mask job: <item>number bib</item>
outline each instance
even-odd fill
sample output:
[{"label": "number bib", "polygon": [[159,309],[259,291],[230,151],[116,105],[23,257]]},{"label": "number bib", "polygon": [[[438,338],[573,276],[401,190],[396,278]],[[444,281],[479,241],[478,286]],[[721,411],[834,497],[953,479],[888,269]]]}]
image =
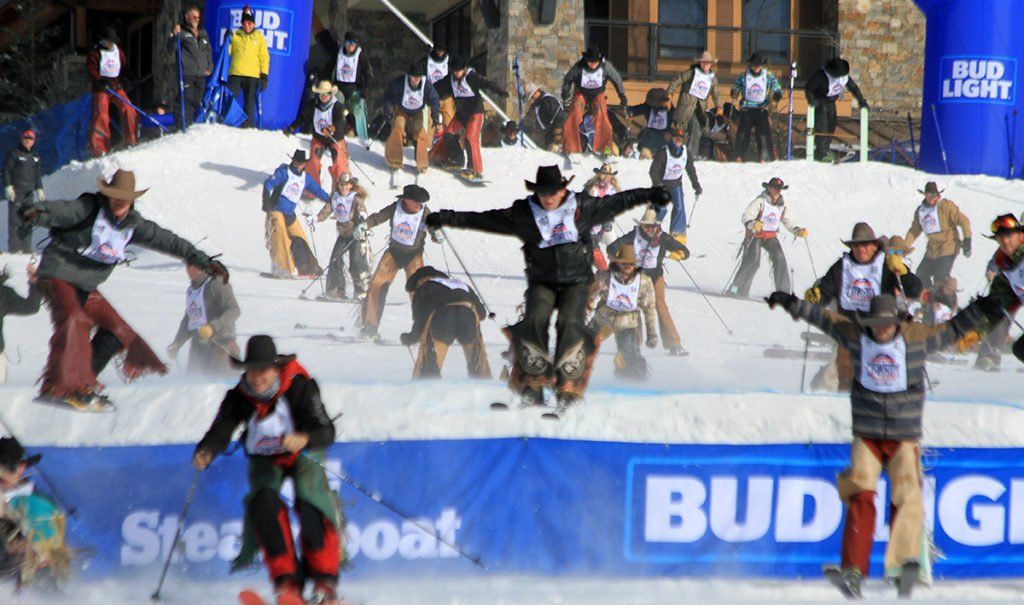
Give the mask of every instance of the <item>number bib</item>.
[{"label": "number bib", "polygon": [[362,47],[358,47],[355,53],[350,56],[344,54],[344,49],[340,50],[337,57],[335,79],[344,83],[354,83],[356,79],[358,66],[358,61],[362,51]]},{"label": "number bib", "polygon": [[415,243],[417,234],[419,230],[424,212],[423,208],[415,214],[405,213],[399,201],[396,205],[392,221],[391,240],[402,245],[412,247]]},{"label": "number bib", "polygon": [[834,97],[841,95],[845,88],[850,77],[847,75],[835,78],[825,72],[828,79],[829,88],[827,96]]},{"label": "number bib", "polygon": [[120,54],[116,44],[111,50],[100,50],[99,71],[101,76],[105,78],[118,78],[121,69]]},{"label": "number bib", "polygon": [[641,236],[639,229],[636,229],[634,239],[634,249],[637,261],[637,266],[643,269],[653,269],[657,268],[660,251],[660,236],[657,245],[652,246],[653,242],[647,240]]},{"label": "number bib", "polygon": [[186,304],[187,326],[190,331],[196,330],[203,325],[208,323],[205,305],[204,296],[205,289],[208,283],[208,280],[202,283],[198,288],[190,287],[186,290]]},{"label": "number bib", "polygon": [[112,225],[106,217],[105,211],[101,211],[97,215],[92,228],[91,243],[80,255],[103,264],[115,264],[125,259],[125,250],[134,233],[134,228],[118,229]]},{"label": "number bib", "polygon": [[427,76],[432,85],[434,84],[443,78],[448,75],[448,61],[449,57],[446,55],[445,59],[441,62],[435,62],[432,57],[428,55],[427,64]]},{"label": "number bib", "polygon": [[536,201],[531,201],[529,205],[537,227],[541,235],[541,241],[538,245],[539,248],[545,248],[561,244],[579,241],[579,236],[575,220],[575,214],[577,207],[577,202],[574,193],[570,192],[567,199],[560,207],[550,211],[546,211]]},{"label": "number bib", "polygon": [[288,178],[280,195],[296,205],[301,200],[301,196],[305,188],[305,181],[306,183],[305,173],[295,174],[289,167],[288,172]]},{"label": "number bib", "polygon": [[678,157],[673,156],[671,152],[666,147],[666,163],[663,178],[664,181],[676,180],[681,178],[686,166],[688,157],[686,147],[682,146],[682,154]]},{"label": "number bib", "polygon": [[842,266],[842,282],[839,300],[839,306],[841,310],[868,312],[870,304],[870,300],[881,293],[881,279],[885,256],[879,253],[870,264],[861,265],[854,262],[848,253],[843,255]]},{"label": "number bib", "polygon": [[470,98],[476,96],[476,94],[467,81],[470,70],[466,70],[466,73],[462,80],[455,79],[454,75],[450,76],[453,96],[457,98]]},{"label": "number bib", "polygon": [[584,68],[581,71],[580,87],[589,90],[595,90],[603,87],[604,77],[603,65],[597,69],[591,72]]},{"label": "number bib", "polygon": [[450,278],[435,277],[428,280],[442,285],[452,290],[460,290],[470,292],[469,286],[460,280],[455,278]]},{"label": "number bib", "polygon": [[408,80],[407,76],[404,80],[404,89],[402,105],[406,110],[413,111],[419,110],[423,107],[424,103],[425,86],[423,85],[422,80],[418,90],[411,89]]},{"label": "number bib", "polygon": [[352,218],[351,214],[356,192],[354,191],[344,196],[337,192],[334,192],[331,199],[332,207],[335,218],[338,223],[345,223],[350,222]]},{"label": "number bib", "polygon": [[861,365],[859,379],[860,384],[865,388],[871,391],[881,393],[895,393],[907,390],[907,377],[906,344],[902,336],[897,335],[893,340],[887,343],[878,343],[863,333],[860,338],[861,348]]},{"label": "number bib", "polygon": [[315,132],[320,133],[327,127],[333,125],[333,109],[337,101],[337,98],[332,98],[326,107],[321,108],[318,102],[315,106],[313,119]]},{"label": "number bib", "polygon": [[605,305],[611,309],[618,312],[631,312],[636,310],[638,306],[638,296],[641,280],[639,274],[635,274],[631,283],[627,284],[623,284],[617,280],[613,272],[609,277],[609,286]]},{"label": "number bib", "polygon": [[701,100],[706,100],[711,88],[714,75],[711,73],[705,73],[699,69],[695,69],[693,78],[688,93],[693,96]]},{"label": "number bib", "polygon": [[283,454],[289,452],[282,445],[283,437],[294,432],[295,427],[288,402],[285,396],[281,395],[276,402],[274,410],[262,419],[257,419],[255,414],[248,420],[245,447],[246,452],[251,455],[265,456]]},{"label": "number bib", "polygon": [[762,232],[778,232],[781,218],[784,210],[784,206],[764,202],[762,208],[761,214]]},{"label": "number bib", "polygon": [[940,232],[940,227],[937,209],[937,206],[922,204],[918,209],[917,216],[918,222],[923,232],[929,235]]},{"label": "number bib", "polygon": [[767,94],[767,72],[763,69],[760,75],[756,75],[748,71],[745,80],[744,99],[752,103],[759,104],[765,101]]},{"label": "number bib", "polygon": [[1020,300],[1024,303],[1024,261],[1011,269],[1001,271],[1010,284],[1013,291]]},{"label": "number bib", "polygon": [[668,124],[668,109],[651,109],[647,121],[647,128],[658,130],[663,130],[667,128]]}]

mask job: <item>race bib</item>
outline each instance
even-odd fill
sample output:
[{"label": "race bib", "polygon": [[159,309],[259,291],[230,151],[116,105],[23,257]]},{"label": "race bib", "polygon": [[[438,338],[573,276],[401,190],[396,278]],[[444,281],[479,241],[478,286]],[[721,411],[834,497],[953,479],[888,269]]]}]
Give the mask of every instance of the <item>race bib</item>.
[{"label": "race bib", "polygon": [[245,446],[246,452],[251,455],[268,456],[289,453],[282,443],[284,436],[295,432],[295,427],[288,402],[283,394],[278,398],[273,411],[262,419],[257,419],[255,414],[248,420]]},{"label": "race bib", "polygon": [[926,234],[930,235],[940,232],[940,227],[937,206],[922,204],[918,209],[917,218],[922,231]]},{"label": "race bib", "polygon": [[85,257],[104,264],[115,264],[125,259],[125,250],[134,233],[134,228],[118,229],[112,225],[106,217],[105,211],[100,211],[94,221],[91,234],[91,243],[81,254]]},{"label": "race bib", "polygon": [[581,76],[580,87],[584,89],[591,90],[599,89],[603,86],[604,78],[603,66],[592,72],[585,69],[581,70]]},{"label": "race bib", "polygon": [[701,100],[706,100],[711,88],[714,76],[710,73],[705,73],[699,69],[695,69],[693,79],[689,90],[689,94]]},{"label": "race bib", "polygon": [[558,208],[548,212],[540,206],[538,202],[532,199],[529,205],[537,227],[541,235],[541,241],[537,247],[544,248],[566,243],[577,242],[579,236],[575,221],[575,214],[577,207],[576,195],[570,192],[566,201]]},{"label": "race bib", "polygon": [[744,99],[750,103],[759,104],[765,101],[767,94],[767,72],[763,69],[760,74],[756,75],[749,71],[747,72],[745,80]]},{"label": "race bib", "polygon": [[631,283],[627,284],[623,284],[617,280],[615,274],[611,273],[609,277],[609,287],[606,302],[606,306],[617,312],[631,312],[636,310],[638,305],[638,296],[641,280],[639,274],[635,274]]},{"label": "race bib", "polygon": [[856,264],[848,253],[843,255],[842,266],[842,282],[839,300],[840,310],[868,312],[871,299],[881,293],[881,279],[885,255],[879,253],[872,262],[866,265]]},{"label": "race bib", "polygon": [[887,343],[878,343],[863,333],[860,338],[861,346],[861,364],[859,382],[865,388],[871,391],[881,393],[895,393],[907,390],[907,377],[906,344],[902,336],[897,336],[891,341]]}]

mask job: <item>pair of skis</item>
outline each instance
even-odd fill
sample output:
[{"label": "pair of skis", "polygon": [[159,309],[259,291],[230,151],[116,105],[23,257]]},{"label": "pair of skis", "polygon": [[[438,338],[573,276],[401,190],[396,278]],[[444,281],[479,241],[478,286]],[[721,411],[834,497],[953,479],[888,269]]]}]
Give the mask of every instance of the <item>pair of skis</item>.
[{"label": "pair of skis", "polygon": [[[255,591],[246,589],[239,592],[238,597],[239,605],[269,605],[265,599],[264,599]],[[298,595],[282,595],[277,598],[276,605],[307,605],[307,602]],[[356,605],[353,601],[338,599],[339,605]]]}]

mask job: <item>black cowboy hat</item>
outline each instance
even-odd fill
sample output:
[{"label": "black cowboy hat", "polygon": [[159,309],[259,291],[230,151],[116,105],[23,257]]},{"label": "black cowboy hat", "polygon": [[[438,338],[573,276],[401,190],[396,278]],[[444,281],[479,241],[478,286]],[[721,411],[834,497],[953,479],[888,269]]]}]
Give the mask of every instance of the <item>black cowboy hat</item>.
[{"label": "black cowboy hat", "polygon": [[468,61],[465,57],[461,56],[452,56],[449,60],[449,70],[452,72],[457,71],[464,70],[468,68]]},{"label": "black cowboy hat", "polygon": [[563,189],[575,178],[574,176],[567,179],[563,177],[559,168],[557,165],[538,167],[534,183],[525,179],[525,186],[528,191],[540,193],[552,193]]},{"label": "black cowboy hat", "polygon": [[760,52],[753,52],[750,56],[748,61],[748,65],[758,65],[762,66],[767,65],[768,61],[766,56]]},{"label": "black cowboy hat", "polygon": [[600,49],[600,48],[595,45],[590,45],[582,55],[582,59],[585,61],[600,61],[605,57]]},{"label": "black cowboy hat", "polygon": [[300,149],[296,149],[293,153],[291,157],[292,162],[304,163],[308,161],[305,151]]},{"label": "black cowboy hat", "polygon": [[430,265],[426,265],[416,270],[407,280],[405,287],[405,292],[413,292],[419,284],[420,280],[436,277],[447,278],[450,276]]},{"label": "black cowboy hat", "polygon": [[249,21],[255,23],[255,17],[251,7],[249,5],[245,5],[242,12],[241,19],[242,22]]},{"label": "black cowboy hat", "polygon": [[399,197],[405,199],[409,199],[422,204],[426,203],[430,198],[429,192],[425,189],[415,184],[409,184],[404,187],[402,193]]},{"label": "black cowboy hat", "polygon": [[418,76],[422,77],[426,75],[426,61],[415,61],[408,66],[406,70],[406,74],[410,76]]},{"label": "black cowboy hat", "polygon": [[669,101],[671,101],[666,89],[658,87],[648,89],[645,99],[645,103],[650,106],[660,106]]},{"label": "black cowboy hat", "polygon": [[855,319],[858,325],[865,327],[880,327],[896,325],[906,320],[907,316],[898,309],[896,300],[894,296],[887,294],[881,294],[871,299],[868,314],[857,313]]},{"label": "black cowboy hat", "polygon": [[944,192],[944,190],[939,190],[936,182],[932,181],[928,181],[923,190],[918,190],[918,193],[926,195],[931,194],[938,195]]},{"label": "black cowboy hat", "polygon": [[236,368],[253,369],[262,369],[275,366],[280,367],[295,359],[296,355],[279,355],[272,337],[267,335],[253,335],[247,342],[244,360],[230,356],[231,365]]},{"label": "black cowboy hat", "polygon": [[823,69],[829,74],[834,77],[841,77],[849,74],[850,68],[848,61],[845,60],[838,57],[835,57],[827,62]]},{"label": "black cowboy hat", "polygon": [[115,44],[119,42],[119,37],[118,37],[116,29],[112,27],[105,27],[100,34],[99,41],[107,40]]},{"label": "black cowboy hat", "polygon": [[785,190],[789,188],[780,177],[772,177],[768,182],[764,182],[761,184],[763,188],[767,189],[768,187],[772,187],[777,188],[780,190]]},{"label": "black cowboy hat", "polygon": [[39,463],[42,456],[38,454],[31,456],[26,456],[26,452],[16,438],[12,437],[0,438],[0,466],[12,468],[18,464],[24,462],[28,467],[33,466]]}]

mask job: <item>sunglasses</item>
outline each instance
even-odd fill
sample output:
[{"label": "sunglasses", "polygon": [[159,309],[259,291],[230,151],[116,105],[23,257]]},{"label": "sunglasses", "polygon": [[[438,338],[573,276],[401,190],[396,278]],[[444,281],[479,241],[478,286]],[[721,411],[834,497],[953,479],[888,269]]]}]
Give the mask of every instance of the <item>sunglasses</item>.
[{"label": "sunglasses", "polygon": [[1020,224],[1018,220],[1011,215],[1005,215],[997,218],[991,225],[991,230],[993,234],[997,234],[1002,230],[1016,230],[1020,229]]},{"label": "sunglasses", "polygon": [[891,248],[886,252],[890,255],[902,256],[906,255],[904,250],[895,249]]}]

